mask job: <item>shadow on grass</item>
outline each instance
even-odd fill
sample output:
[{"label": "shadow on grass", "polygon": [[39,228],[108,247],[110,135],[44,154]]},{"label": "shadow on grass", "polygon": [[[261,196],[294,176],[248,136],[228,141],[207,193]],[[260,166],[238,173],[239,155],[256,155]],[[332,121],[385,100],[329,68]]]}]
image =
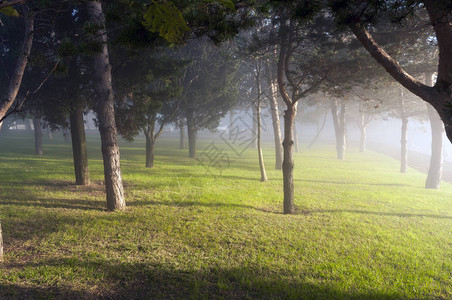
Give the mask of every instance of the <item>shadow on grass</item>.
[{"label": "shadow on grass", "polygon": [[[77,257],[69,258],[56,258],[22,266],[28,268],[36,269],[36,275],[46,271],[46,276],[57,277],[61,283],[57,283],[52,286],[45,285],[36,280],[36,286],[24,287],[16,284],[0,283],[0,299],[7,299],[178,299],[289,299],[401,299],[405,295],[395,294],[388,294],[371,291],[358,292],[354,291],[349,293],[338,290],[319,279],[319,284],[310,283],[298,274],[283,274],[269,268],[245,267],[186,269],[177,269],[172,265],[168,264],[136,263],[122,263],[100,259],[86,260]],[[94,275],[101,280],[94,283],[86,283],[85,277]],[[72,281],[57,272],[62,269],[70,271],[69,275]],[[85,283],[82,287],[76,282],[80,281]],[[70,273],[78,273],[75,278]]]},{"label": "shadow on grass", "polygon": [[452,220],[452,216],[442,215],[425,214],[407,213],[396,213],[386,212],[370,211],[360,210],[334,209],[329,210],[305,210],[300,212],[299,214],[318,214],[341,213],[346,213],[361,214],[381,216],[397,217],[412,218],[424,218],[443,219],[447,219]]},{"label": "shadow on grass", "polygon": [[399,187],[414,187],[419,188],[420,186],[406,184],[390,183],[381,183],[351,182],[336,181],[322,180],[316,180],[298,179],[294,179],[294,181],[304,182],[311,183],[332,184],[343,185],[357,185],[378,186]]}]

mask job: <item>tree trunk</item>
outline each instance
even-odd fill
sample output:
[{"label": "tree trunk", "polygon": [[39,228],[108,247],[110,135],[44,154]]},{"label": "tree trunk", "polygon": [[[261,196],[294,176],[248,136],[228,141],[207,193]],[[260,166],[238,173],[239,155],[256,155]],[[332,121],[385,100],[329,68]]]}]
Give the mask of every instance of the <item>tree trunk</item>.
[{"label": "tree trunk", "polygon": [[77,185],[89,185],[90,183],[89,173],[88,166],[88,158],[86,146],[86,140],[84,124],[83,115],[83,107],[76,107],[70,115],[70,125],[72,146],[74,163],[74,167],[76,182]]},{"label": "tree trunk", "polygon": [[155,120],[154,123],[149,125],[144,132],[145,133],[146,141],[146,168],[152,168],[154,165],[154,159],[155,139]]},{"label": "tree trunk", "polygon": [[251,136],[252,140],[251,148],[253,149],[257,149],[257,113],[257,109],[253,104],[252,109],[252,133],[251,131],[252,137]]},{"label": "tree trunk", "polygon": [[265,168],[262,148],[261,137],[261,104],[262,100],[261,93],[260,77],[261,71],[261,65],[260,60],[257,64],[257,69],[256,67],[257,72],[256,76],[257,96],[256,112],[257,122],[257,143],[258,157],[261,176],[260,181],[263,182],[267,181],[266,169]]},{"label": "tree trunk", "polygon": [[359,150],[362,154],[363,153],[366,151],[366,141],[367,137],[366,130],[367,126],[363,126],[361,127],[360,128],[360,146]]},{"label": "tree trunk", "polygon": [[[425,188],[434,189],[439,189],[442,174],[443,154],[443,141],[444,125],[437,112],[431,105],[427,103],[427,107],[431,128],[431,134],[432,138],[431,147],[431,155],[429,169],[428,174],[425,185]],[[432,80],[433,74],[427,73],[425,82],[427,86],[432,86],[433,84]]]},{"label": "tree trunk", "polygon": [[189,156],[190,158],[194,158],[196,155],[196,147],[197,131],[194,122],[191,117],[187,117],[187,131],[188,135],[189,151]]},{"label": "tree trunk", "polygon": [[294,152],[293,129],[296,113],[296,104],[294,105],[288,106],[284,113],[284,139],[283,144],[284,156],[282,166],[284,186],[284,214],[291,214],[295,213],[294,198],[294,177],[293,179],[294,162],[293,158]]},{"label": "tree trunk", "polygon": [[234,112],[232,109],[229,113],[229,123],[228,130],[229,140],[231,140],[233,139],[234,131],[233,133],[234,129],[233,127],[234,119]]},{"label": "tree trunk", "polygon": [[272,123],[274,136],[275,152],[275,170],[282,170],[282,161],[283,155],[282,150],[282,146],[281,129],[279,113],[279,108],[276,95],[277,91],[276,85],[274,81],[271,77],[269,64],[267,64],[267,81],[270,88],[270,95],[269,100],[272,119]]},{"label": "tree trunk", "polygon": [[91,22],[100,25],[93,39],[101,44],[101,51],[93,55],[94,79],[94,88],[97,95],[97,110],[101,140],[107,201],[107,209],[111,211],[125,208],[125,203],[123,185],[121,175],[119,146],[117,140],[117,132],[114,114],[114,97],[112,88],[111,67],[109,59],[107,44],[107,36],[105,28],[105,18],[102,9],[101,2],[93,1],[88,1],[87,7]]},{"label": "tree trunk", "polygon": [[341,110],[339,114],[338,107],[336,99],[332,101],[331,109],[332,111],[333,122],[335,130],[336,142],[337,158],[341,160],[345,160],[346,142],[346,120],[345,116],[346,108],[346,104],[343,100],[341,104]]},{"label": "tree trunk", "polygon": [[184,149],[185,147],[184,134],[185,136],[185,127],[183,121],[179,121],[179,128],[180,138],[179,149]]},{"label": "tree trunk", "polygon": [[442,173],[443,155],[443,139],[444,125],[435,109],[431,105],[427,103],[428,113],[430,121],[431,127],[432,140],[431,147],[431,153],[430,164],[428,174],[425,185],[425,188],[434,189],[438,189],[440,186],[441,177]]},{"label": "tree trunk", "polygon": [[25,11],[26,16],[25,19],[25,31],[24,38],[21,50],[19,52],[19,56],[17,60],[16,66],[10,80],[7,94],[5,99],[0,102],[0,130],[1,128],[3,119],[14,102],[18,93],[22,80],[26,65],[27,65],[30,54],[31,49],[33,40],[34,28],[34,20],[31,14]]},{"label": "tree trunk", "polygon": [[41,155],[43,154],[42,143],[42,134],[41,121],[39,117],[34,116],[33,119],[34,128],[35,148],[35,154],[37,155]]}]

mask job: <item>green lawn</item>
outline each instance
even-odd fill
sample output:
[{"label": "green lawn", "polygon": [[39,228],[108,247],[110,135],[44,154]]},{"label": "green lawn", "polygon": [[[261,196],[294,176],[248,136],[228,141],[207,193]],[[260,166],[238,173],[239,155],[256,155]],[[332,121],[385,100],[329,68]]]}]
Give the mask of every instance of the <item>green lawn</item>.
[{"label": "green lawn", "polygon": [[[250,149],[240,156],[229,150],[231,165],[221,171],[215,167],[208,169],[195,160],[187,158],[187,150],[178,150],[178,139],[164,138],[158,141],[155,169],[144,169],[144,141],[139,139],[134,143],[121,142],[122,167],[128,207],[126,211],[110,213],[105,211],[102,162],[98,137],[89,137],[90,172],[93,183],[87,187],[74,186],[71,146],[60,139],[45,140],[44,156],[33,156],[33,141],[30,136],[0,136],[0,217],[4,233],[5,263],[0,268],[0,298],[32,298],[85,299],[98,298],[151,299],[184,298],[344,299],[452,299],[452,186],[443,182],[440,190],[423,189],[425,175],[410,168],[407,174],[398,173],[398,161],[372,152],[362,154],[351,148],[345,161],[336,160],[333,145],[320,145],[295,155],[295,200],[299,213],[295,215],[282,215],[282,173],[275,170],[271,144],[264,149],[269,181],[261,184],[256,152]],[[200,142],[199,156],[210,140]]]}]

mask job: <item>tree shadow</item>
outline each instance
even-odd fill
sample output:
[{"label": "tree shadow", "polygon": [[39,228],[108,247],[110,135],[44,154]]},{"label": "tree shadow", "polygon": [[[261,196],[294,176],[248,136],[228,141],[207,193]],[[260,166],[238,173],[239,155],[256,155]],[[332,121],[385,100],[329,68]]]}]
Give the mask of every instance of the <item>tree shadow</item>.
[{"label": "tree shadow", "polygon": [[396,213],[388,212],[368,211],[364,210],[342,209],[329,209],[324,210],[321,209],[317,210],[300,210],[299,214],[321,214],[340,213],[344,213],[363,214],[367,215],[386,216],[393,217],[416,218],[426,218],[443,219],[447,219],[452,220],[452,216],[442,215],[426,214],[418,213],[420,214],[414,213]]},{"label": "tree shadow", "polygon": [[294,179],[294,181],[304,182],[311,183],[332,184],[343,185],[347,184],[348,185],[357,185],[378,186],[399,187],[414,187],[419,188],[419,186],[406,184],[392,183],[381,183],[351,182],[336,181],[326,180],[318,180],[298,179]]},{"label": "tree shadow", "polygon": [[0,299],[186,299],[190,298],[195,299],[402,299],[403,295],[395,293],[391,294],[368,290],[363,292],[352,291],[348,292],[341,291],[320,280],[318,284],[309,283],[307,278],[293,274],[284,274],[266,267],[231,267],[176,269],[171,264],[138,262],[116,262],[103,259],[84,260],[80,258],[73,257],[69,258],[52,258],[40,262],[14,267],[25,268],[37,268],[45,266],[49,269],[55,267],[79,270],[80,275],[74,278],[83,280],[84,274],[90,274],[95,270],[97,276],[103,281],[88,289],[78,288],[76,283],[72,286],[57,284],[51,286],[38,284],[26,287],[11,283],[0,283]]}]

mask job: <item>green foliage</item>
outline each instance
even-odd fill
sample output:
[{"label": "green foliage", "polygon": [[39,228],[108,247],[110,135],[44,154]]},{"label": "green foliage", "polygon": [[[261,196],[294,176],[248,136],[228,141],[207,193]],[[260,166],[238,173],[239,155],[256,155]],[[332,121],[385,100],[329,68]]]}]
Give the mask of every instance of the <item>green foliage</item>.
[{"label": "green foliage", "polygon": [[144,19],[143,24],[152,32],[157,32],[164,38],[171,43],[179,43],[182,39],[184,35],[189,29],[180,10],[170,1],[157,1],[153,0],[151,4],[144,15]]},{"label": "green foliage", "polygon": [[16,17],[20,17],[20,15],[17,10],[10,6],[9,7],[1,8],[0,10],[0,14],[3,14],[9,16]]}]

